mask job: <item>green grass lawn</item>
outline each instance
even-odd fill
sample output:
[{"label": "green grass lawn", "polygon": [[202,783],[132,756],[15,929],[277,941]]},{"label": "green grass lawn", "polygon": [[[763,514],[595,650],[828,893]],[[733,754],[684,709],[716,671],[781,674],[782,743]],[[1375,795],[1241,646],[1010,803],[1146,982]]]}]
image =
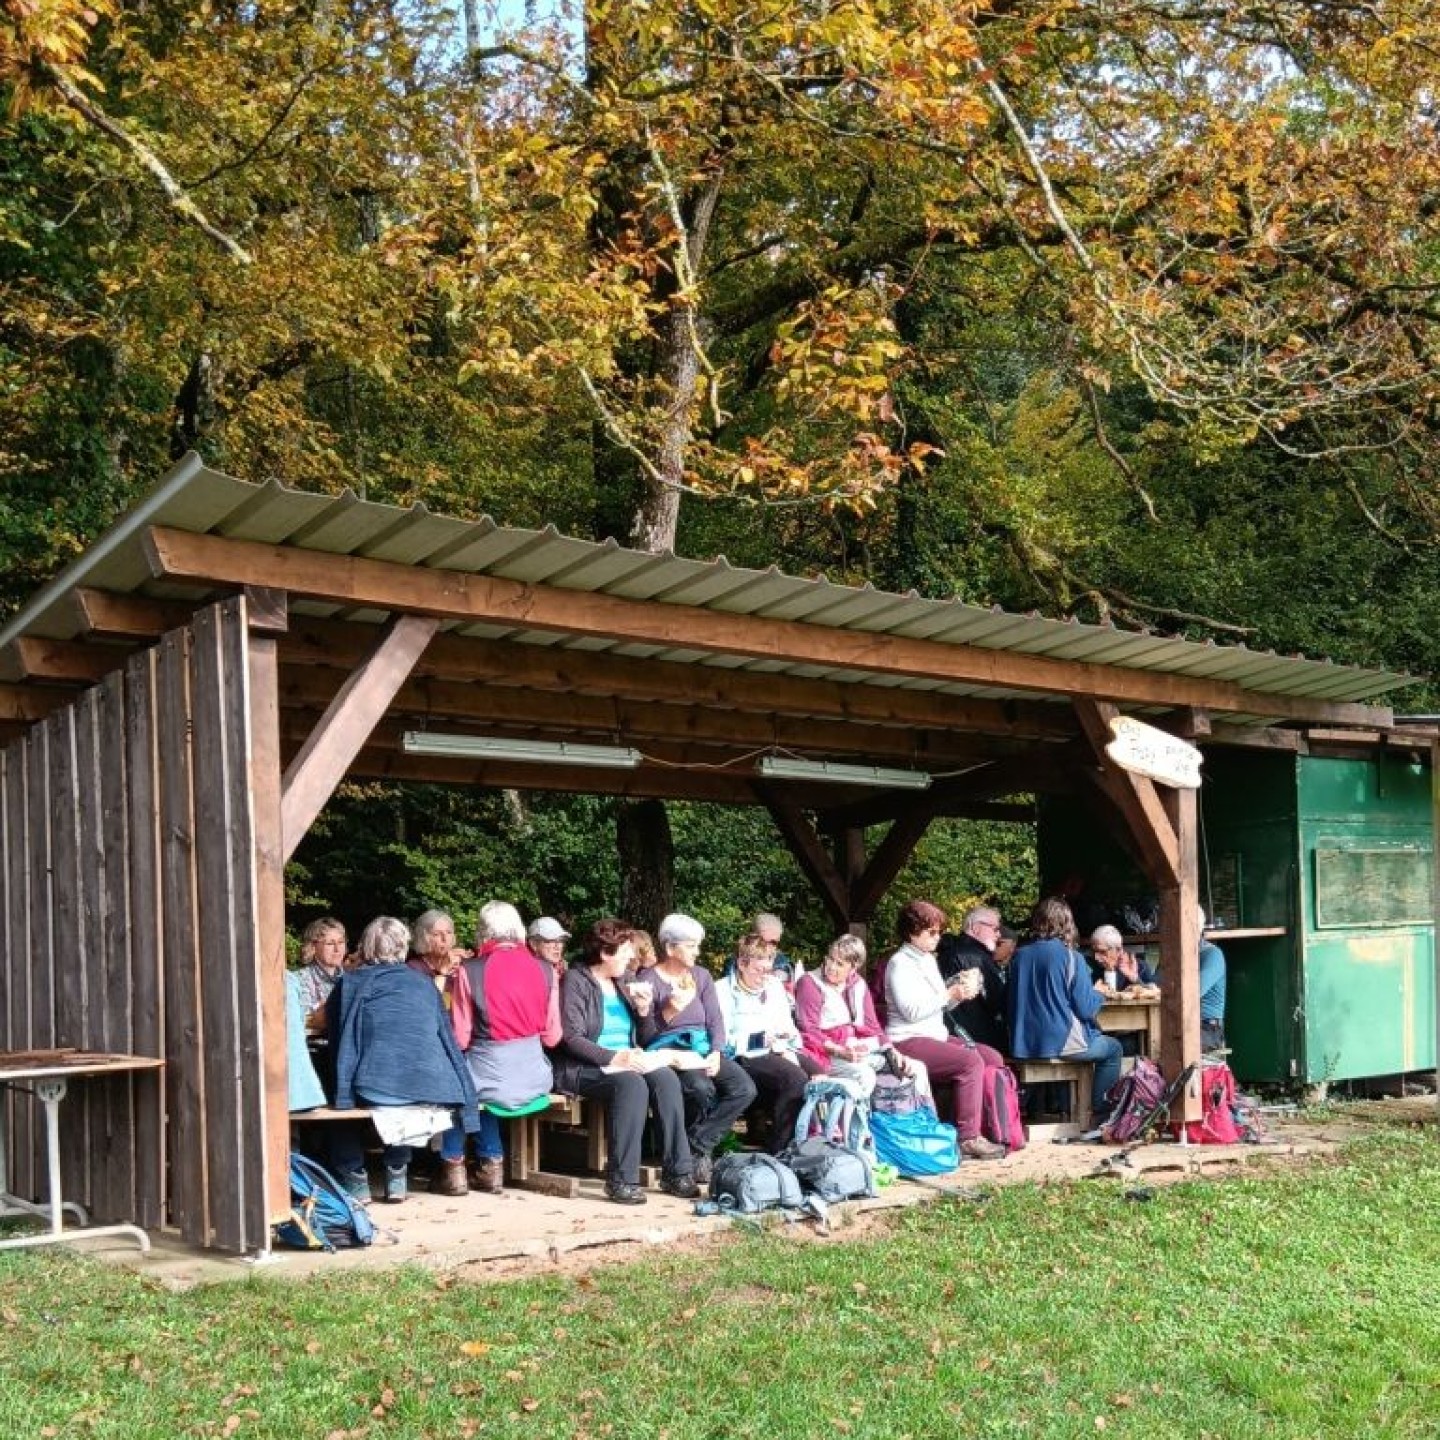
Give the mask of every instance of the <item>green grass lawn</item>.
[{"label": "green grass lawn", "polygon": [[642,1259],[580,1276],[477,1285],[412,1269],[294,1283],[266,1277],[174,1295],[127,1273],[50,1251],[0,1256],[0,1438],[42,1437],[469,1437],[838,1437],[1022,1436],[1207,1437],[1436,1436],[1440,1430],[1440,1151],[1432,1134],[1397,1129],[1307,1168],[1160,1188],[1148,1202],[1127,1201],[1114,1181],[1000,1189],[984,1205],[951,1199],[889,1219],[881,1231],[843,1242],[807,1243],[782,1233],[746,1233],[713,1248],[647,1251]]}]

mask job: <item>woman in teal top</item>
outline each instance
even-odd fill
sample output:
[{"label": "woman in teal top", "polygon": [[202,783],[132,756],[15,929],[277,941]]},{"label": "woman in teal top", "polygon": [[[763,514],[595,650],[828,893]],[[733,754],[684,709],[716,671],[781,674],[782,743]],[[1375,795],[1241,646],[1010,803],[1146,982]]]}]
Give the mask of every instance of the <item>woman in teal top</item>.
[{"label": "woman in teal top", "polygon": [[638,1180],[642,1141],[647,1114],[656,1118],[662,1153],[661,1190],[686,1200],[697,1197],[693,1160],[686,1136],[683,1097],[676,1066],[690,1058],[674,1050],[646,1051],[635,1042],[635,1019],[647,1016],[654,1001],[648,986],[632,984],[627,991],[619,984],[633,960],[632,929],[619,920],[601,920],[584,937],[581,963],[571,966],[562,980],[561,1003],[562,1042],[552,1058],[557,1085],[567,1092],[605,1101],[609,1165],[605,1189],[609,1200],[633,1206],[647,1202]]}]

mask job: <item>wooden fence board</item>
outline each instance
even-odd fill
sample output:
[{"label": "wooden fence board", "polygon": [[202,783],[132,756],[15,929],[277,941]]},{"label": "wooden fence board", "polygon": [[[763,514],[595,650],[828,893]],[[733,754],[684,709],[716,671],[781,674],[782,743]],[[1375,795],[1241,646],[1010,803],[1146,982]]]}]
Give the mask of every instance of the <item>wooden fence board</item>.
[{"label": "wooden fence board", "polygon": [[186,1242],[205,1245],[211,1240],[207,1196],[208,1153],[206,1136],[203,1056],[206,1039],[200,1010],[199,969],[195,883],[195,833],[192,784],[192,747],[189,687],[189,632],[182,630],[164,636],[159,647],[157,682],[157,742],[160,784],[163,984],[165,997],[165,1058],[167,1066],[169,1186],[171,1217]]},{"label": "wooden fence board", "polygon": [[[10,915],[11,948],[7,953],[6,1000],[12,1049],[33,1049],[32,1036],[30,957],[33,949],[35,898],[33,838],[29,821],[29,758],[36,731],[8,747],[11,764],[5,800],[11,847],[8,860],[10,894],[13,903]],[[33,1199],[34,1157],[31,1104],[12,1095],[10,1112],[11,1184],[16,1194]]]},{"label": "wooden fence board", "polygon": [[[54,918],[52,908],[52,841],[50,807],[50,734],[45,724],[32,729],[27,758],[27,823],[30,836],[31,870],[31,941],[27,965],[30,982],[30,1011],[31,1045],[37,1048],[50,1048],[56,1045],[52,961],[54,950]],[[32,1139],[27,1153],[32,1173],[27,1189],[19,1193],[38,1199],[44,1187],[44,1167],[37,1152],[43,1144],[42,1127],[37,1107],[31,1106],[28,1127]]]},{"label": "wooden fence board", "polygon": [[193,737],[197,898],[196,918],[202,958],[199,980],[204,1069],[205,1141],[212,1174],[229,1178],[229,1183],[215,1183],[209,1199],[214,1242],[222,1248],[243,1250],[244,1188],[253,1178],[245,1173],[241,1131],[239,1034],[246,1021],[239,1008],[236,984],[238,934],[234,868],[227,840],[235,820],[228,769],[229,747],[222,694],[226,678],[221,653],[220,626],[213,608],[193,620],[190,656],[190,691]]},{"label": "wooden fence board", "polygon": [[[158,654],[152,649],[131,658],[124,670],[124,744],[127,781],[128,883],[131,1044],[138,1055],[165,1057],[165,1007],[162,980],[159,797],[155,688]],[[161,1071],[137,1076],[130,1085],[135,1104],[135,1198],[137,1222],[148,1229],[158,1227],[166,1221],[166,1129],[163,1118],[168,1072]]]},{"label": "wooden fence board", "polygon": [[[244,1179],[239,1240],[244,1251],[268,1247],[271,1215],[268,1202],[266,1036],[259,958],[260,929],[256,886],[255,827],[250,726],[248,601],[237,597],[218,607],[221,670],[220,709],[225,745],[230,824],[228,830],[231,897],[231,942],[233,947],[238,1077],[239,1167]],[[283,1049],[285,1041],[282,991],[278,1028],[271,1040]],[[288,1108],[282,1126],[288,1138]]]}]

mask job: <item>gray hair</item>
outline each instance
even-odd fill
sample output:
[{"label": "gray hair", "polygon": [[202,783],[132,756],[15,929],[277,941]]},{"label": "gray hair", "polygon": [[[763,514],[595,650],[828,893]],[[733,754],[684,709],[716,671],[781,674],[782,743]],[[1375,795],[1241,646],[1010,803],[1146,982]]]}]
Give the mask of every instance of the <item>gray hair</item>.
[{"label": "gray hair", "polygon": [[1092,950],[1102,948],[1108,950],[1117,950],[1123,948],[1123,938],[1118,928],[1112,925],[1106,924],[1098,927],[1093,931],[1090,940]]},{"label": "gray hair", "polygon": [[502,941],[522,943],[526,940],[525,925],[516,907],[508,902],[500,901],[489,901],[481,907],[476,934],[477,946],[489,941]]},{"label": "gray hair", "polygon": [[999,911],[994,906],[980,905],[971,908],[965,915],[963,921],[963,930],[968,933],[971,929],[972,925],[981,921],[989,921],[998,927],[1001,919]]},{"label": "gray hair", "polygon": [[656,935],[656,943],[662,948],[678,943],[703,941],[706,931],[696,919],[679,912],[666,915],[657,928]]},{"label": "gray hair", "polygon": [[429,909],[420,915],[413,924],[413,935],[415,947],[418,951],[423,951],[428,943],[430,934],[441,921],[449,923],[453,931],[453,919],[448,912],[438,909]]},{"label": "gray hair", "polygon": [[758,912],[753,918],[751,929],[752,933],[760,933],[762,927],[773,927],[783,934],[784,924],[780,917],[770,912]]},{"label": "gray hair", "polygon": [[359,945],[359,961],[361,965],[390,964],[402,963],[406,958],[410,947],[411,933],[405,923],[395,917],[382,916],[371,921],[362,933]]},{"label": "gray hair", "polygon": [[867,957],[866,947],[862,939],[857,935],[847,933],[836,938],[827,949],[826,958],[846,961],[857,970],[863,968]]}]

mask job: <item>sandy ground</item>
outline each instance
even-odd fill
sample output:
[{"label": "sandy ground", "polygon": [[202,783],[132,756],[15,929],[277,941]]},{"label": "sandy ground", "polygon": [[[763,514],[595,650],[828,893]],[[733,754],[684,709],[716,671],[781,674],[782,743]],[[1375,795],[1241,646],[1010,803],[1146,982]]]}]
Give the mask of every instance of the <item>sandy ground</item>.
[{"label": "sandy ground", "polygon": [[[704,1248],[734,1232],[728,1218],[696,1216],[693,1205],[653,1191],[645,1207],[618,1207],[605,1200],[598,1182],[583,1182],[579,1197],[566,1199],[519,1191],[451,1198],[415,1193],[402,1205],[375,1204],[371,1211],[382,1232],[373,1248],[324,1254],[281,1250],[246,1258],[216,1257],[158,1234],[148,1255],[141,1255],[132,1242],[77,1242],[77,1248],[136,1269],[160,1283],[178,1288],[260,1275],[293,1279],[350,1268],[418,1264],[473,1282],[525,1273],[571,1271],[632,1258],[649,1246]],[[1273,1142],[1262,1146],[1202,1147],[1152,1143],[1128,1152],[1096,1145],[1058,1143],[1040,1134],[1023,1150],[996,1162],[967,1162],[952,1176],[923,1184],[900,1182],[884,1190],[878,1199],[835,1207],[828,1236],[811,1223],[789,1226],[790,1233],[816,1243],[839,1243],[874,1228],[891,1208],[925,1203],[939,1193],[980,1194],[997,1185],[1064,1183],[1087,1179],[1141,1190],[1195,1176],[1221,1177],[1240,1168],[1295,1163],[1329,1152],[1378,1123],[1436,1120],[1436,1100],[1380,1101],[1325,1112],[1319,1117],[1276,1116],[1271,1121]]]}]

